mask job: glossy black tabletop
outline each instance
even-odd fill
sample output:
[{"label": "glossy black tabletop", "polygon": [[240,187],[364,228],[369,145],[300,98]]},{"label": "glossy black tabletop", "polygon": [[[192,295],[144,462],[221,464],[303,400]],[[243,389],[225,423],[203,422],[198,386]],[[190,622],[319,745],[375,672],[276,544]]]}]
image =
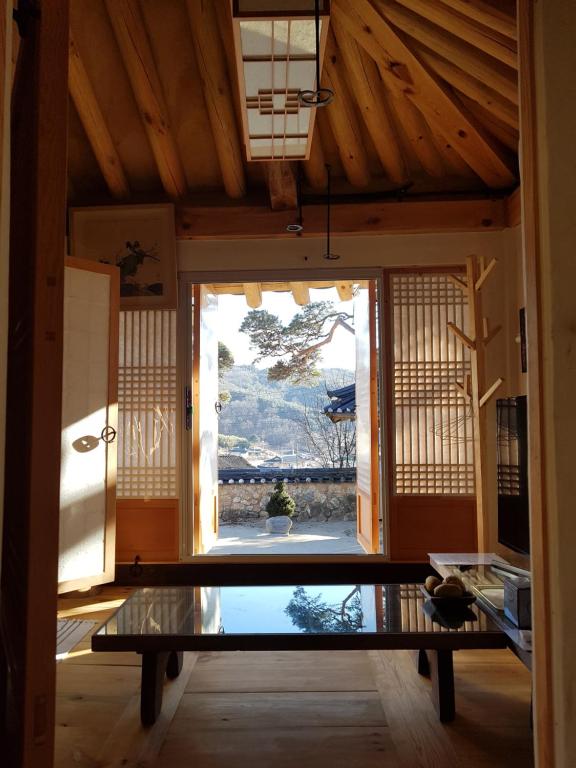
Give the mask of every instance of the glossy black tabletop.
[{"label": "glossy black tabletop", "polygon": [[236,650],[348,648],[504,647],[507,639],[489,617],[475,605],[457,610],[439,611],[425,598],[419,586],[414,584],[379,585],[375,584],[347,585],[327,585],[183,587],[146,588],[136,591],[97,632],[92,639],[93,650]]}]

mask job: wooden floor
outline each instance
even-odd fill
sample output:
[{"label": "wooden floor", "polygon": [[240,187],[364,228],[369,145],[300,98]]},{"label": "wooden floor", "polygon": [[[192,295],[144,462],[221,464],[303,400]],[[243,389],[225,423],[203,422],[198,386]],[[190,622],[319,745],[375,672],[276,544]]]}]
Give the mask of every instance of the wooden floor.
[{"label": "wooden floor", "polygon": [[[530,675],[509,651],[461,651],[455,654],[457,719],[450,725],[439,724],[429,696],[430,682],[418,676],[410,652],[205,653],[185,655],[185,666],[179,678],[165,686],[163,713],[152,729],[142,729],[139,722],[139,656],[131,653],[91,653],[88,637],[58,667],[56,747],[56,768],[295,768],[372,768],[376,766],[399,768],[529,768],[533,765],[530,724]],[[96,596],[61,600],[59,616],[103,621],[131,590],[110,587]]]}]

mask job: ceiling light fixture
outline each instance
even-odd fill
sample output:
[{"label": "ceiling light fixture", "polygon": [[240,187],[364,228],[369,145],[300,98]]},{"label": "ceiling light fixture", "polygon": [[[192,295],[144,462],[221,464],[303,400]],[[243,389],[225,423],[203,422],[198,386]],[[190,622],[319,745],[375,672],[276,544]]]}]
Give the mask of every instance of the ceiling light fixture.
[{"label": "ceiling light fixture", "polygon": [[327,260],[340,260],[340,255],[331,253],[331,242],[330,238],[331,234],[331,166],[326,163],[327,176],[326,199],[326,249],[322,257]]},{"label": "ceiling light fixture", "polygon": [[244,138],[248,161],[304,160],[309,158],[316,111],[308,107],[324,106],[332,100],[332,92],[321,87],[320,78],[321,62],[327,38],[330,4],[327,0],[233,0],[233,24]]}]

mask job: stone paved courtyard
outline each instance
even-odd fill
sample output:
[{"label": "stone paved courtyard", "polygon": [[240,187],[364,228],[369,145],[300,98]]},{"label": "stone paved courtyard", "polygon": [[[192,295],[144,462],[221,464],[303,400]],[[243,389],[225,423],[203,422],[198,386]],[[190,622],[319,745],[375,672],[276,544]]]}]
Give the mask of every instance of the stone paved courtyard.
[{"label": "stone paved courtyard", "polygon": [[364,554],[363,550],[356,540],[356,524],[352,521],[306,522],[295,521],[290,535],[278,535],[268,534],[265,527],[265,519],[239,524],[220,524],[218,541],[208,553],[209,555],[294,554]]}]

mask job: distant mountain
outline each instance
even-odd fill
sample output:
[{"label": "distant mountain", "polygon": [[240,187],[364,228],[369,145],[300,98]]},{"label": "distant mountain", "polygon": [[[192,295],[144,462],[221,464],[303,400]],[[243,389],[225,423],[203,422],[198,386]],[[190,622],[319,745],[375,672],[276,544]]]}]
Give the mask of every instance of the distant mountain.
[{"label": "distant mountain", "polygon": [[219,419],[219,434],[237,436],[267,443],[273,451],[298,447],[301,435],[298,423],[304,412],[305,406],[321,408],[329,402],[325,390],[353,383],[354,375],[352,371],[337,368],[323,369],[320,377],[310,386],[268,380],[266,370],[244,365],[234,367],[225,374],[220,386],[222,391],[230,392],[230,402],[225,403]]}]

